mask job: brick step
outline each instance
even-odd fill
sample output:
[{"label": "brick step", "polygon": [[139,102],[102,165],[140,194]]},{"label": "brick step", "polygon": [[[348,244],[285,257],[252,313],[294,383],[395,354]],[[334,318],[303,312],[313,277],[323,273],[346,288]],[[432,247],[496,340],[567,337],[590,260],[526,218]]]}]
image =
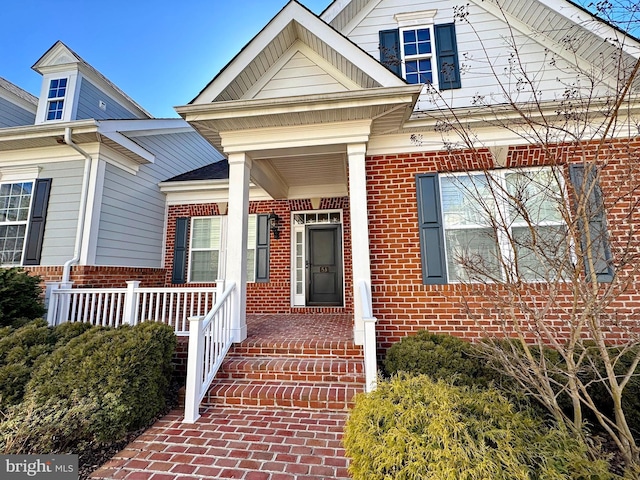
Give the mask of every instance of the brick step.
[{"label": "brick step", "polygon": [[274,380],[290,382],[306,382],[310,383],[327,382],[337,382],[349,384],[364,385],[365,379],[363,361],[361,357],[352,359],[322,358],[263,357],[240,357],[233,354],[225,360],[220,370],[216,376],[216,380],[230,379],[261,380],[265,381]]},{"label": "brick step", "polygon": [[342,411],[347,410],[353,406],[355,394],[364,391],[364,387],[351,384],[333,383],[284,382],[279,381],[215,380],[203,400],[203,406],[225,405],[230,406],[271,407]]},{"label": "brick step", "polygon": [[268,341],[262,340],[256,341],[246,340],[240,344],[235,344],[230,351],[229,355],[247,357],[324,357],[349,359],[358,358],[363,358],[363,347],[355,345],[352,341],[336,340],[338,341],[326,340],[284,341]]}]

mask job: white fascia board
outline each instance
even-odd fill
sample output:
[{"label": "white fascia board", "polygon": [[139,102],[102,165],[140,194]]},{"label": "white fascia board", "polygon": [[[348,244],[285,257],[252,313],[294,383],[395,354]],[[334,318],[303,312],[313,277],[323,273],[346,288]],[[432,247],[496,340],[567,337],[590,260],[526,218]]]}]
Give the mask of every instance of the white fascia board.
[{"label": "white fascia board", "polygon": [[369,138],[372,121],[368,119],[359,121],[304,125],[293,127],[277,127],[221,132],[221,143],[225,153],[244,152],[250,152],[254,150],[267,150],[281,148],[288,148],[312,146],[357,143],[366,143]]},{"label": "white fascia board", "polygon": [[345,26],[342,30],[341,33],[346,36],[349,36],[357,26],[359,26],[378,5],[382,0],[372,0],[353,17]]},{"label": "white fascia board", "polygon": [[624,36],[626,40],[619,42],[625,52],[636,58],[640,58],[640,43],[633,38],[607,24],[606,21],[599,19],[594,15],[568,2],[553,0],[536,0],[547,8],[559,15],[572,21],[608,43],[612,43],[610,39],[618,39]]},{"label": "white fascia board", "polygon": [[352,0],[334,0],[332,4],[326,8],[326,10],[321,14],[320,18],[327,23],[329,23],[336,18],[339,13],[350,4]]},{"label": "white fascia board", "polygon": [[349,195],[347,185],[345,184],[327,184],[323,185],[303,186],[290,187],[287,199],[305,199],[317,197],[318,198],[324,198],[345,197]]},{"label": "white fascia board", "polygon": [[99,157],[94,157],[105,161],[133,175],[136,175],[140,168],[140,164],[127,156],[125,156],[104,144],[100,144],[100,148]]},{"label": "white fascia board", "polygon": [[[206,204],[229,200],[228,180],[195,180],[197,181],[173,182],[161,182],[159,185],[161,191],[165,194],[168,205],[195,204]],[[250,184],[249,197],[250,201],[274,200],[263,190],[252,183]]]},{"label": "white fascia board", "polygon": [[133,153],[139,156],[145,160],[149,163],[155,163],[155,155],[145,149],[139,145],[118,132],[100,132],[99,133],[124,147]]},{"label": "white fascia board", "polygon": [[68,127],[72,128],[73,134],[78,133],[97,132],[97,124],[94,119],[77,121],[49,123],[33,125],[10,127],[0,129],[0,142],[6,139],[12,140],[21,139],[37,138],[53,136],[64,136],[65,130]]},{"label": "white fascia board", "polygon": [[127,136],[131,136],[135,137],[139,136],[156,135],[163,133],[180,133],[194,131],[192,127],[184,120],[180,118],[174,119],[134,119],[112,120],[99,120],[96,122],[99,126],[101,132],[126,132]]},{"label": "white fascia board", "polygon": [[256,36],[249,43],[213,81],[193,100],[190,104],[202,104],[211,103],[258,55],[266,46],[276,38],[278,34],[294,21],[328,45],[383,86],[395,86],[406,85],[406,83],[361,49],[296,2],[291,2]]}]

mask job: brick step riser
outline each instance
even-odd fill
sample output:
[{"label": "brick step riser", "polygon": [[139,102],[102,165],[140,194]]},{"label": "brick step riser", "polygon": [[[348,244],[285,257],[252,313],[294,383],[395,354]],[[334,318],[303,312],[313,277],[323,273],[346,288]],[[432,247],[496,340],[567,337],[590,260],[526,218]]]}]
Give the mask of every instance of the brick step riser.
[{"label": "brick step riser", "polygon": [[229,356],[238,357],[271,357],[302,358],[328,358],[348,360],[357,359],[362,359],[364,356],[362,348],[358,347],[341,348],[321,349],[313,347],[306,348],[292,347],[246,347],[241,345],[237,345],[229,352]]},{"label": "brick step riser", "polygon": [[241,380],[264,381],[299,382],[324,383],[340,383],[354,385],[364,385],[365,381],[364,374],[342,375],[319,374],[315,373],[303,374],[299,373],[257,372],[227,371],[219,371],[216,376],[216,380]]},{"label": "brick step riser", "polygon": [[207,406],[220,405],[232,406],[273,407],[330,410],[348,410],[353,406],[355,395],[364,390],[363,385],[352,386],[340,384],[331,386],[324,385],[305,385],[301,386],[296,383],[288,383],[266,385],[262,383],[223,381],[212,386],[203,400],[203,405]]}]

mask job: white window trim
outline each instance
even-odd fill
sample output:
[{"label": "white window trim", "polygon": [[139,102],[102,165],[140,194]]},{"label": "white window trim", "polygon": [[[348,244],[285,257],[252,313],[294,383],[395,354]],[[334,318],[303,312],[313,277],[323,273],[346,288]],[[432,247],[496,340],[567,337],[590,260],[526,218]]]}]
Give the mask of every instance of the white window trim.
[{"label": "white window trim", "polygon": [[[510,173],[532,172],[545,169],[551,169],[555,167],[551,166],[542,166],[540,167],[534,167],[512,168],[487,171],[475,171],[448,173],[440,173],[439,177],[444,178],[448,178],[490,175],[499,179],[501,189],[506,188],[506,176]],[[448,228],[445,222],[444,200],[442,194],[442,185],[439,181],[439,190],[443,237],[444,243],[445,267],[447,274],[447,284],[454,284],[465,283],[460,280],[451,280],[451,276],[449,270],[449,253],[446,241],[446,234],[447,230],[479,229],[488,227],[486,225],[476,224],[471,224]],[[508,264],[513,264],[514,253],[508,240],[508,235],[503,231],[498,231],[498,246],[501,257],[505,259]],[[507,218],[507,213],[508,205],[503,202],[497,202],[497,207],[502,218]],[[568,198],[563,175],[558,175],[560,189],[564,198]],[[542,222],[535,225],[540,227],[549,226],[558,226],[567,225],[563,222]],[[575,250],[575,246],[571,245],[569,254],[575,264],[577,260]],[[528,283],[543,283],[547,280],[541,279],[528,279]],[[514,224],[513,223],[510,228],[521,226],[524,224]]]},{"label": "white window trim", "polygon": [[[342,291],[343,291],[343,307],[345,304],[345,287],[346,277],[345,273],[344,218],[344,213],[343,209],[327,209],[317,210],[312,210],[294,211],[290,212],[291,237],[290,260],[290,278],[291,292],[290,290],[291,307],[306,307],[306,284],[304,277],[302,284],[303,288],[301,294],[297,294],[296,289],[297,274],[296,273],[296,232],[301,231],[303,235],[302,250],[302,260],[304,261],[306,257],[306,244],[307,240],[305,231],[307,223],[303,224],[294,223],[295,215],[304,214],[322,214],[326,213],[330,216],[333,213],[339,213],[340,217],[341,233],[341,252],[343,279]],[[308,225],[314,225],[331,224],[331,222],[310,223]],[[306,268],[307,267],[303,266],[303,277],[305,276]]]},{"label": "white window trim", "polygon": [[[435,40],[434,24],[437,9],[400,13],[394,15],[399,31],[400,49],[402,76],[406,80],[406,60],[431,59],[432,75],[432,80],[431,84],[434,88],[438,89],[438,79],[435,50],[436,49]],[[431,42],[432,51],[430,55],[417,55],[405,56],[404,41],[404,31],[409,30],[415,30],[418,29],[429,29]]]},{"label": "white window trim", "polygon": [[[228,223],[228,215],[211,215],[209,216],[197,216],[191,217],[190,224],[188,245],[187,283],[213,283],[225,276],[226,264],[225,266],[227,241]],[[214,249],[192,248],[192,237],[194,229],[193,226],[195,221],[209,218],[220,218],[220,243],[218,263],[218,270],[216,279],[211,282],[205,282],[191,279],[192,271],[191,267],[192,263],[192,253],[195,251],[210,251]],[[256,257],[255,252],[257,249],[257,234],[256,236],[253,247],[247,246],[247,250],[253,250],[254,254],[253,279],[246,282],[248,283],[255,283],[256,271],[256,267],[255,263]],[[257,214],[248,214],[249,222],[253,221],[257,229]]]},{"label": "white window trim", "polygon": [[26,169],[16,169],[12,174],[8,174],[7,169],[2,168],[0,179],[0,186],[4,184],[31,183],[32,187],[27,216],[27,220],[17,221],[1,221],[0,225],[25,225],[24,237],[20,259],[18,263],[2,263],[1,258],[0,259],[0,267],[11,267],[23,265],[26,244],[29,232],[29,227],[31,219],[31,209],[33,198],[33,191],[37,177],[37,174],[28,178],[20,175],[20,172],[24,173]]}]

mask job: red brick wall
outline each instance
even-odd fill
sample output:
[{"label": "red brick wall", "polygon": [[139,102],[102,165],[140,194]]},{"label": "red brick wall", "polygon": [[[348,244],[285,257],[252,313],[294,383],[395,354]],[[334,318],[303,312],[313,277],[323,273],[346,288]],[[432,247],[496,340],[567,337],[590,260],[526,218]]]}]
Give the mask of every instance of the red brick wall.
[{"label": "red brick wall", "polygon": [[[313,210],[310,200],[268,201],[250,202],[249,214],[267,214],[273,211],[281,218],[279,240],[270,235],[270,268],[269,283],[247,283],[247,313],[348,313],[353,311],[351,241],[349,206],[348,197],[339,198],[321,199],[319,210],[343,209],[344,269],[345,307],[291,307],[291,212]],[[208,216],[220,214],[217,204],[203,204],[201,205],[177,205],[169,207],[166,246],[167,244],[165,262],[166,274],[165,283],[171,285],[171,273],[173,261],[173,252],[175,241],[175,222],[178,217]],[[191,283],[184,286],[212,286],[209,284],[197,284]]]},{"label": "red brick wall", "polygon": [[[491,168],[491,158],[486,150],[474,153],[453,154],[446,152],[436,152],[396,155],[372,156],[367,158],[368,203],[370,232],[373,303],[374,314],[378,319],[378,344],[381,355],[393,343],[405,336],[421,329],[453,334],[472,341],[485,333],[495,334],[503,331],[492,297],[501,298],[495,287],[483,292],[481,288],[461,285],[422,285],[422,279],[415,179],[416,174],[431,172],[447,172]],[[614,253],[629,250],[640,259],[639,235],[630,235],[640,224],[638,217],[640,209],[634,206],[640,201],[640,195],[632,189],[640,176],[638,156],[640,141],[629,143],[622,142],[610,145],[601,158],[610,157],[601,173],[601,185],[607,199],[607,219]],[[511,148],[506,166],[530,166],[571,161],[593,160],[596,147],[592,145],[586,153],[570,146],[559,146],[551,152],[529,146]],[[626,292],[619,296],[611,309],[621,314],[640,314],[640,279],[632,277]],[[529,286],[524,294],[533,302],[543,301],[548,295],[544,285]],[[563,330],[566,315],[560,307],[550,321],[559,331]],[[573,295],[568,291],[557,304],[570,308]],[[625,335],[624,328],[614,329],[608,334],[611,340]],[[613,207],[614,195],[625,197]],[[629,147],[633,150],[632,157],[637,161],[630,161]]]},{"label": "red brick wall", "polygon": [[[148,287],[159,287],[164,285],[165,271],[163,268],[120,267],[106,266],[76,266],[71,267],[71,280],[75,286],[102,288],[117,287],[126,287],[126,281],[131,280],[137,280],[141,282],[141,286]],[[23,268],[35,275],[41,276],[43,283],[49,281],[61,281],[63,267],[59,266],[29,266]]]}]

